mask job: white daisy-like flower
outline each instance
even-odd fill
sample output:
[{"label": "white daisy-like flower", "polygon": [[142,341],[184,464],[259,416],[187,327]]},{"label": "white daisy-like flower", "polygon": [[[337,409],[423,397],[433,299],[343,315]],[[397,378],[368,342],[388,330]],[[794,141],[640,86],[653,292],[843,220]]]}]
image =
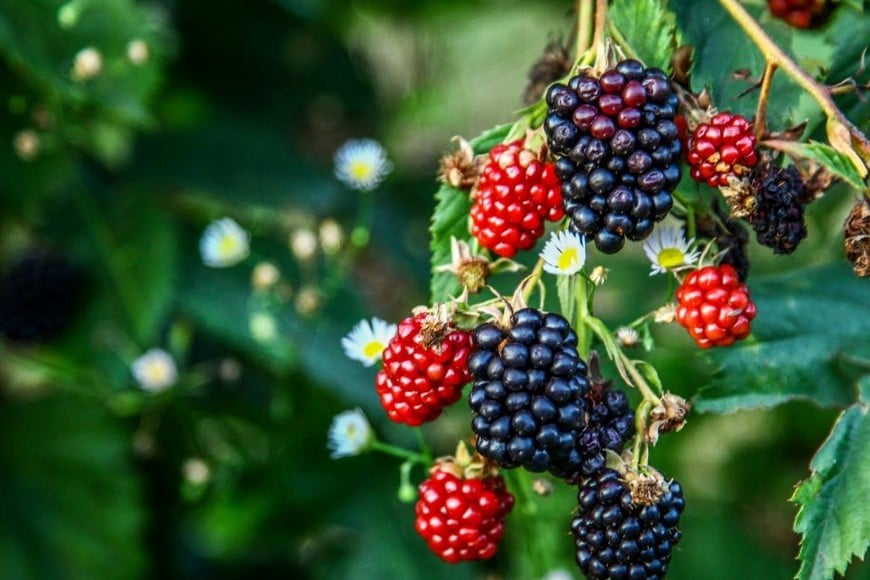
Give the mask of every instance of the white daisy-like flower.
[{"label": "white daisy-like flower", "polygon": [[362,319],[346,336],[342,338],[341,343],[346,355],[351,359],[360,361],[366,367],[373,366],[381,357],[383,352],[390,340],[396,334],[397,326],[386,322],[378,318],[372,318],[371,321]]},{"label": "white daisy-like flower", "polygon": [[543,271],[557,275],[574,275],[582,269],[586,261],[586,251],[584,242],[577,235],[564,231],[554,232],[546,243],[540,255],[544,261]]},{"label": "white daisy-like flower", "polygon": [[250,234],[230,218],[223,218],[209,224],[204,230],[199,243],[201,255],[204,263],[208,266],[218,268],[228,267],[239,263],[249,255],[250,247]]},{"label": "white daisy-like flower", "polygon": [[675,271],[694,264],[699,259],[700,253],[691,249],[695,239],[687,240],[679,228],[666,226],[658,228],[643,244],[643,249],[651,263],[652,267],[650,275]]},{"label": "white daisy-like flower", "polygon": [[328,440],[327,447],[331,451],[330,456],[334,459],[357,455],[364,451],[369,445],[373,438],[372,429],[365,415],[361,409],[357,408],[337,414],[333,419],[328,432]]},{"label": "white daisy-like flower", "polygon": [[103,68],[103,58],[101,52],[93,47],[88,47],[79,51],[75,56],[72,71],[72,75],[76,80],[83,81],[91,79],[99,74]]},{"label": "white daisy-like flower", "polygon": [[132,374],[142,389],[151,392],[161,392],[172,386],[177,381],[177,368],[171,355],[162,349],[153,348],[149,350],[135,360],[131,366]]},{"label": "white daisy-like flower", "polygon": [[384,147],[378,142],[372,139],[352,139],[344,143],[336,152],[334,158],[334,168],[335,176],[342,182],[352,189],[360,191],[372,191],[378,187],[392,170],[392,164],[388,158]]}]

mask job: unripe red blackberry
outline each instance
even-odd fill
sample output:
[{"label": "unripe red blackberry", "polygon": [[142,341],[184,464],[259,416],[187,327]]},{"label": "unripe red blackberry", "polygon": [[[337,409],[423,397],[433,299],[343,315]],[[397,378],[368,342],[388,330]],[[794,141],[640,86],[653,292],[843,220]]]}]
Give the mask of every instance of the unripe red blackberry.
[{"label": "unripe red blackberry", "polygon": [[61,257],[35,254],[23,258],[16,262],[0,280],[0,333],[12,342],[43,342],[55,337],[68,327],[79,307],[82,296],[84,279],[82,273],[72,263]]},{"label": "unripe red blackberry", "polygon": [[751,178],[750,186],[755,199],[755,207],[751,219],[751,224],[756,233],[757,241],[761,244],[772,248],[775,254],[788,254],[793,252],[807,233],[804,217],[804,206],[801,201],[805,196],[805,184],[798,170],[793,166],[782,168],[766,162],[754,171]]},{"label": "unripe red blackberry", "polygon": [[589,389],[586,364],[577,353],[577,336],[563,316],[526,307],[513,314],[510,328],[504,329],[492,323],[483,324],[474,330],[474,350],[468,360],[469,369],[475,379],[468,399],[473,412],[472,429],[476,436],[476,447],[480,454],[504,467],[522,466],[533,472],[549,471],[557,476],[572,479],[580,475],[584,462],[580,437],[586,426],[587,405],[584,397]]},{"label": "unripe red blackberry", "polygon": [[655,222],[666,216],[673,204],[671,193],[681,179],[680,164],[681,147],[675,118],[678,102],[667,75],[659,69],[645,67],[636,60],[624,60],[597,78],[585,73],[572,77],[567,84],[554,83],[547,93],[548,115],[544,123],[550,149],[555,156],[557,173],[562,182],[562,195],[566,214],[571,220],[571,229],[592,241],[601,252],[615,253],[629,240],[642,240],[650,234]]},{"label": "unripe red blackberry", "polygon": [[504,533],[504,520],[514,506],[514,498],[507,489],[502,476],[485,473],[469,476],[452,461],[438,461],[431,470],[429,477],[420,484],[418,500],[415,507],[415,529],[437,556],[450,563],[487,559],[494,556]]},{"label": "unripe red blackberry", "polygon": [[552,163],[542,161],[537,153],[524,148],[523,139],[514,142],[495,146],[489,153],[489,159],[482,169],[477,183],[472,192],[471,231],[480,244],[500,256],[509,258],[515,255],[517,251],[531,248],[544,233],[546,221],[557,221],[563,217],[560,181]]},{"label": "unripe red blackberry", "polygon": [[411,426],[417,426],[437,418],[445,407],[454,403],[461,397],[462,387],[470,381],[466,363],[471,350],[471,336],[468,332],[456,329],[435,310],[420,312],[399,322],[396,334],[389,342],[383,353],[383,368],[376,376],[376,388],[382,404],[391,420]]},{"label": "unripe red blackberry", "polygon": [[807,29],[821,24],[832,7],[827,0],[768,0],[769,9],[772,15],[785,21],[790,25],[797,28]]},{"label": "unripe red blackberry", "polygon": [[572,519],[572,531],[575,538],[577,564],[588,579],[633,579],[656,580],[664,578],[669,566],[672,550],[682,537],[678,524],[685,505],[680,484],[674,480],[666,482],[657,476],[627,475],[625,479],[612,469],[605,469],[597,476],[586,481],[578,493],[578,515]]},{"label": "unripe red blackberry", "polygon": [[716,266],[708,266],[691,272],[683,281],[675,293],[678,304],[676,315],[677,322],[685,327],[701,348],[709,348],[713,346],[727,346],[738,340],[744,339],[749,335],[751,323],[756,314],[756,306],[750,299],[748,287],[742,283],[733,267],[726,264]]},{"label": "unripe red blackberry", "polygon": [[743,177],[748,175],[757,162],[756,139],[752,131],[752,124],[743,117],[726,111],[713,116],[708,123],[701,123],[696,127],[689,140],[688,162],[691,167],[690,174],[695,181],[705,182],[712,187],[727,187],[729,177]]}]

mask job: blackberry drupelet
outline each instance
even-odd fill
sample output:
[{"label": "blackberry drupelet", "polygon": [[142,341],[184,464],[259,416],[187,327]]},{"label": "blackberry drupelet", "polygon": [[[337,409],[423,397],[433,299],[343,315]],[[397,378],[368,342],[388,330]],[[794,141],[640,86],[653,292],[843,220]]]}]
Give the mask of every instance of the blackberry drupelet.
[{"label": "blackberry drupelet", "polygon": [[610,450],[620,454],[626,441],[633,436],[635,415],[629,404],[628,397],[624,391],[613,387],[613,381],[604,379],[599,372],[597,354],[593,352],[588,360],[590,389],[584,397],[588,412],[588,422],[578,441],[582,457],[581,474],[585,477],[592,477],[606,466],[605,450]]},{"label": "blackberry drupelet", "polygon": [[687,159],[690,166],[690,176],[696,181],[707,184],[712,187],[726,187],[731,177],[741,178],[748,175],[757,162],[756,138],[753,132],[752,124],[742,116],[728,112],[722,112],[715,115],[706,123],[701,123],[696,127],[689,140],[689,148]]},{"label": "blackberry drupelet", "polygon": [[631,485],[612,469],[605,469],[596,477],[588,479],[578,493],[579,512],[572,522],[572,529],[575,539],[577,564],[588,579],[632,579],[655,580],[663,578],[667,572],[673,547],[679,542],[682,534],[677,526],[685,505],[680,484],[676,481],[666,482],[655,478],[635,479],[636,486]]},{"label": "blackberry drupelet", "polygon": [[555,313],[544,313],[531,307],[513,313],[510,329],[504,329],[492,323],[482,324],[474,330],[474,348],[468,359],[468,367],[474,379],[469,401],[473,414],[472,429],[476,436],[476,446],[479,453],[504,467],[522,466],[533,472],[549,471],[558,477],[573,479],[579,476],[583,463],[579,438],[586,425],[587,406],[584,397],[589,389],[586,364],[577,353],[577,336],[565,318]]},{"label": "blackberry drupelet", "polygon": [[805,195],[805,184],[798,170],[793,166],[782,168],[766,163],[757,168],[751,178],[751,188],[756,201],[755,210],[751,219],[751,224],[756,233],[757,242],[772,248],[775,254],[788,254],[793,252],[807,233],[804,217],[804,206],[800,201]]},{"label": "blackberry drupelet", "polygon": [[563,205],[572,230],[593,241],[599,250],[606,253],[615,253],[623,247],[626,238],[635,241],[644,239],[653,231],[654,223],[665,217],[673,205],[671,194],[681,178],[680,163],[681,146],[675,119],[678,101],[666,74],[659,69],[645,67],[636,60],[624,60],[597,78],[585,73],[572,77],[567,84],[555,83],[547,92],[548,115],[544,123],[550,149],[556,158],[556,171],[562,182]]},{"label": "blackberry drupelet", "polygon": [[72,263],[61,257],[35,254],[22,258],[12,266],[0,282],[0,333],[13,342],[44,342],[55,337],[68,327],[80,305],[84,280],[82,273]]}]

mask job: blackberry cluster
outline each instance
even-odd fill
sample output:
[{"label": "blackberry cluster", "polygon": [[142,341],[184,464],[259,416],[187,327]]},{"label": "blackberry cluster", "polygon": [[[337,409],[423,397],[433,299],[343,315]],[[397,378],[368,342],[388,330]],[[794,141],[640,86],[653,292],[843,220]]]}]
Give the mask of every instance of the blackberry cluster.
[{"label": "blackberry cluster", "polygon": [[31,255],[23,258],[13,265],[0,282],[0,333],[12,342],[42,342],[53,338],[66,329],[74,316],[79,305],[83,281],[81,273],[75,266],[63,258],[43,255]]},{"label": "blackberry cluster", "polygon": [[804,218],[804,206],[800,199],[805,198],[805,184],[798,170],[793,166],[783,168],[765,163],[754,172],[751,178],[750,185],[756,201],[756,206],[751,222],[759,243],[772,248],[775,254],[791,254],[807,234]]},{"label": "blackberry cluster", "polygon": [[681,532],[677,526],[685,504],[680,483],[673,481],[656,490],[658,497],[650,497],[645,504],[636,501],[629,487],[616,471],[606,468],[597,477],[587,480],[578,494],[579,513],[572,521],[572,530],[575,537],[577,563],[588,579],[632,579],[655,580],[663,578],[667,572],[672,550],[681,538]]},{"label": "blackberry cluster", "polygon": [[583,461],[581,468],[582,476],[591,477],[605,467],[606,461],[605,451],[610,450],[619,453],[623,450],[624,444],[634,433],[634,415],[625,392],[612,386],[612,381],[603,379],[599,373],[597,356],[594,352],[589,360],[589,375],[590,389],[585,396],[588,412],[588,423],[580,437],[579,444]]},{"label": "blackberry cluster", "polygon": [[675,118],[678,102],[667,75],[658,68],[646,68],[636,60],[623,60],[597,78],[584,73],[571,78],[567,84],[555,83],[547,92],[548,115],[544,124],[550,149],[556,158],[556,172],[561,181],[564,208],[571,221],[571,229],[592,240],[600,251],[613,254],[622,248],[626,238],[636,241],[644,239],[652,232],[655,222],[665,217],[673,205],[671,193],[681,179],[680,162],[681,147]]},{"label": "blackberry cluster", "polygon": [[506,330],[492,323],[482,324],[474,330],[474,346],[467,365],[475,380],[468,399],[473,412],[472,429],[476,436],[476,446],[479,453],[506,468],[521,466],[533,472],[549,471],[557,476],[572,479],[579,474],[583,461],[577,442],[586,425],[587,404],[584,397],[588,393],[587,366],[577,353],[577,336],[565,318],[557,314],[527,308],[515,312],[511,319],[511,327]]}]

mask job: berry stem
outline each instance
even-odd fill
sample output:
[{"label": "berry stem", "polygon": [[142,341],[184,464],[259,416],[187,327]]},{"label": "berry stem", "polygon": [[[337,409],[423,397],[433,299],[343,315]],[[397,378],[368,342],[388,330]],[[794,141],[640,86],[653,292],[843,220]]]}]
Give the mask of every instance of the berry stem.
[{"label": "berry stem", "polygon": [[623,51],[627,57],[636,60],[641,61],[640,57],[636,53],[622,34],[614,24],[611,21],[608,26],[608,32],[615,42]]},{"label": "berry stem", "polygon": [[590,316],[590,297],[587,291],[587,282],[585,276],[579,274],[576,278],[575,296],[576,302],[575,327],[578,337],[578,352],[583,359],[588,359],[591,343],[591,337],[585,322]]},{"label": "berry stem", "polygon": [[858,167],[857,160],[841,150],[845,144],[830,143],[839,151],[847,155],[862,175],[867,175],[866,161],[870,159],[870,140],[853,124],[842,113],[834,102],[827,87],[819,83],[798,65],[767,35],[763,29],[744,8],[738,0],[718,0],[724,8],[755,43],[767,60],[780,68],[800,86],[809,93],[828,117],[830,138],[832,123],[845,128],[865,165]]},{"label": "berry stem", "polygon": [[371,450],[376,451],[414,463],[426,464],[431,461],[425,453],[416,453],[375,439],[370,442],[369,447]]},{"label": "berry stem", "polygon": [[635,417],[635,438],[633,443],[632,460],[632,467],[637,472],[641,464],[641,455],[643,454],[644,458],[643,465],[648,464],[648,449],[644,450],[643,445],[645,440],[645,436],[647,425],[647,417],[653,405],[650,401],[644,400],[637,407]]},{"label": "berry stem", "polygon": [[603,343],[609,356],[614,362],[621,377],[628,385],[633,386],[641,392],[644,400],[652,403],[657,406],[661,404],[661,400],[653,391],[642,374],[638,371],[636,362],[625,354],[614,339],[612,334],[601,320],[589,315],[584,321]]},{"label": "berry stem", "polygon": [[594,15],[594,10],[595,0],[578,0],[577,5],[577,27],[576,50],[575,60],[579,60],[590,47],[592,42]]},{"label": "berry stem", "polygon": [[602,51],[604,46],[605,33],[607,29],[607,25],[608,21],[607,17],[608,5],[608,0],[596,0],[595,5],[595,22],[594,35],[592,44],[596,51]]},{"label": "berry stem", "polygon": [[760,91],[754,122],[754,132],[757,140],[761,140],[766,130],[766,116],[768,103],[773,76],[777,68],[777,64],[768,60],[762,77]]},{"label": "berry stem", "polygon": [[528,302],[532,293],[537,286],[543,272],[544,261],[543,258],[539,258],[535,264],[531,273],[524,281],[525,285],[523,289],[522,296],[525,303],[529,303]]}]

